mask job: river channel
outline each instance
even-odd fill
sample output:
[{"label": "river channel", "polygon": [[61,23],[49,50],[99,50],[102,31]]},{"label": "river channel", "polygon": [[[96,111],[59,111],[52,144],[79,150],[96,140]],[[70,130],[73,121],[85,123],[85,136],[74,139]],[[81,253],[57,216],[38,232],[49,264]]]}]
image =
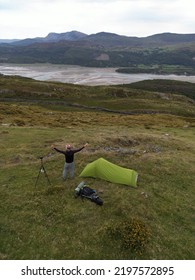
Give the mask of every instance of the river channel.
[{"label": "river channel", "polygon": [[45,81],[56,81],[66,83],[78,84],[83,85],[103,85],[126,84],[136,82],[143,80],[160,79],[167,79],[185,81],[195,83],[195,76],[190,76],[180,75],[182,76],[174,75],[165,75],[143,74],[127,74],[117,73],[115,68],[98,68],[84,67],[73,65],[67,65],[45,64],[0,64],[0,73],[6,75],[17,75],[32,78],[36,80]]}]

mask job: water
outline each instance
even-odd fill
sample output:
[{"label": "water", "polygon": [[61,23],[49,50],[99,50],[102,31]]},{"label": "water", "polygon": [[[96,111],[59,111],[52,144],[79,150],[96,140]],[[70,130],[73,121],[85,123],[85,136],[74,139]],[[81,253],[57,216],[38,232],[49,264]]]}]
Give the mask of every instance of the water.
[{"label": "water", "polygon": [[136,82],[143,80],[154,79],[167,79],[185,81],[195,83],[195,76],[189,76],[181,75],[183,76],[173,75],[165,75],[143,74],[128,74],[118,73],[114,71],[118,68],[98,68],[84,67],[72,65],[66,65],[44,64],[0,64],[0,73],[6,75],[17,75],[31,78],[42,81],[59,81],[59,82],[76,84],[85,85],[103,85],[126,84]]}]

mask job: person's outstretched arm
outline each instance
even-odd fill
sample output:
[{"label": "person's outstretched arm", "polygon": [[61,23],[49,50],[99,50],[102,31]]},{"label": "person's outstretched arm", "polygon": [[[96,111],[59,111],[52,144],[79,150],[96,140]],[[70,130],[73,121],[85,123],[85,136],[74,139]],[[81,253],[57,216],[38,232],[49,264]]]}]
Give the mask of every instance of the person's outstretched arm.
[{"label": "person's outstretched arm", "polygon": [[53,146],[55,145],[52,145],[51,148],[56,151],[63,154],[66,152],[61,150],[60,150],[57,148]]},{"label": "person's outstretched arm", "polygon": [[77,149],[74,149],[73,152],[76,153],[82,150],[86,147],[87,147],[88,143],[84,144],[81,148]]}]

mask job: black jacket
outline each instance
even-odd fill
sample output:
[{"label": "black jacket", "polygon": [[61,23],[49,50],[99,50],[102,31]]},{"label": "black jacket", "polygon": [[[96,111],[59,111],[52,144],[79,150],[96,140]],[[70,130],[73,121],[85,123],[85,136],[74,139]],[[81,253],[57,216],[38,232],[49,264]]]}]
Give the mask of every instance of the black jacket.
[{"label": "black jacket", "polygon": [[56,151],[65,155],[65,159],[66,163],[72,163],[74,160],[74,154],[80,151],[84,148],[84,146],[78,149],[72,149],[63,151],[56,148],[54,148]]}]

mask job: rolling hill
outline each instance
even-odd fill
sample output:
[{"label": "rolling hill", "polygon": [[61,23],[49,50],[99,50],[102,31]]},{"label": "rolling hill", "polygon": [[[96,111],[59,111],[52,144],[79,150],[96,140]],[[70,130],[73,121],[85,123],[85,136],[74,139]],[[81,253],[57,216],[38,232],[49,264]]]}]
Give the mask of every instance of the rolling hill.
[{"label": "rolling hill", "polygon": [[[1,200],[0,223],[0,259],[5,260],[122,260],[194,260],[194,192],[195,174],[194,170],[195,154],[195,142],[194,129],[195,125],[194,84],[171,81],[146,81],[129,85],[107,86],[86,86],[49,82],[43,82],[21,77],[0,75],[0,140],[1,153],[0,162]],[[75,188],[83,179],[79,175],[86,165],[100,157],[126,168],[135,169],[139,175],[138,185],[136,188],[91,178],[85,178],[85,182],[96,191],[104,202],[103,206],[98,206],[90,201],[73,197]],[[64,149],[65,143],[70,143],[77,148],[87,142],[89,146],[75,156],[75,178],[64,181],[61,174],[65,158],[51,149],[51,145]],[[42,172],[35,188],[35,184],[40,167],[40,156],[43,157],[43,163],[51,182],[50,186]]]},{"label": "rolling hill", "polygon": [[163,33],[141,38],[124,36],[112,33],[103,32],[88,35],[77,31],[72,31],[59,34],[53,33],[48,34],[45,38],[35,38],[16,41],[16,42],[0,44],[0,63],[44,63],[67,64],[73,64],[85,66],[100,67],[128,67],[142,64],[145,65],[174,65],[195,67],[195,34],[183,34]]}]

